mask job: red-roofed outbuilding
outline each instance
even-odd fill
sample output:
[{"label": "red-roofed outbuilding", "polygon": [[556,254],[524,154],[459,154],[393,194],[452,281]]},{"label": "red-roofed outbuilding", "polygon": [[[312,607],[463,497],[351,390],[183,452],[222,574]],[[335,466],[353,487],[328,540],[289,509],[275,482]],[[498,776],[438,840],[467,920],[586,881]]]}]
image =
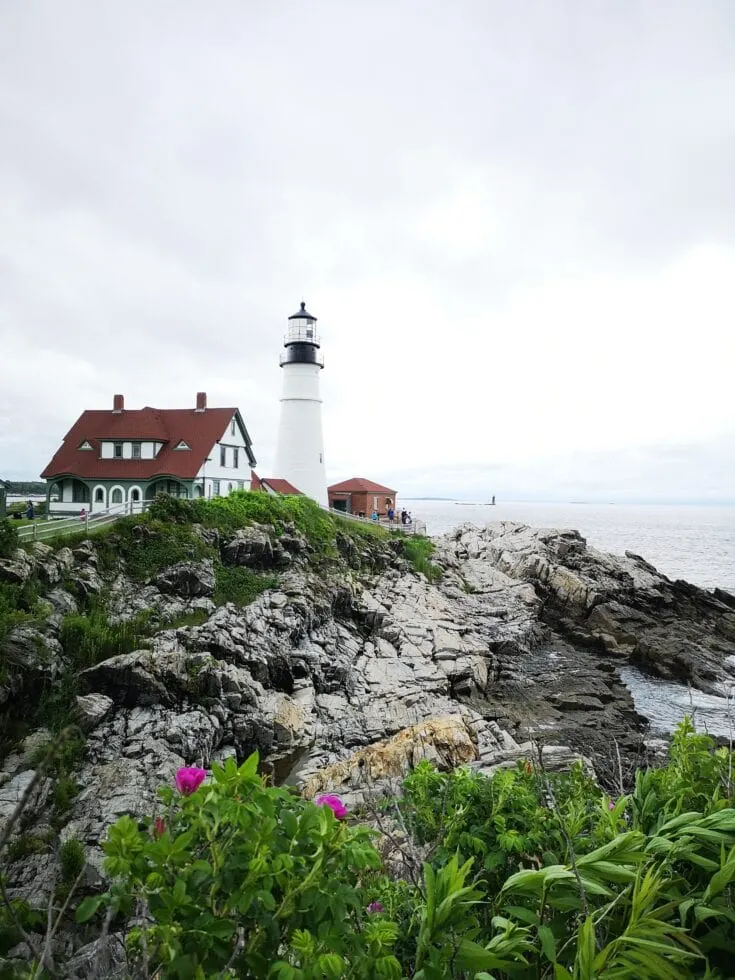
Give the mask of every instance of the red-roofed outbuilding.
[{"label": "red-roofed outbuilding", "polygon": [[370,517],[374,511],[380,517],[385,516],[389,508],[396,509],[396,490],[359,476],[328,487],[329,506],[332,508],[350,513]]}]

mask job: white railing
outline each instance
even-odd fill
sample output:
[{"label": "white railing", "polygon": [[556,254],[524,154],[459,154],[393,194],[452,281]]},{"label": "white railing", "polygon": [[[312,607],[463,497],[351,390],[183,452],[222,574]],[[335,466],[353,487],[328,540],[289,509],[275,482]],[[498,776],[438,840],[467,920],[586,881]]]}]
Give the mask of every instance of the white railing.
[{"label": "white railing", "polygon": [[331,507],[326,509],[333,515],[375,527],[379,527],[385,530],[411,535],[417,534],[422,535],[426,535],[426,525],[424,521],[418,520],[414,520],[408,524],[402,524],[399,516],[392,523],[382,516],[378,521],[367,517],[363,517]]},{"label": "white railing", "polygon": [[40,518],[18,528],[18,536],[20,541],[25,542],[35,540],[42,540],[80,532],[89,532],[109,524],[113,523],[122,517],[140,513],[147,508],[150,502],[133,501],[123,504],[116,505],[101,511],[91,512],[85,512],[77,516],[64,519]]}]

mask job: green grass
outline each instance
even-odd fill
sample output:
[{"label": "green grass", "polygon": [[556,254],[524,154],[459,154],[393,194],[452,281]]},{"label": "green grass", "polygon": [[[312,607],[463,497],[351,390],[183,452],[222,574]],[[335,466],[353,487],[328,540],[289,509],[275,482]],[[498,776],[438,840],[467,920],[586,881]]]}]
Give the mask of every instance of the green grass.
[{"label": "green grass", "polygon": [[402,539],[402,548],[404,556],[409,560],[416,572],[425,576],[429,582],[436,582],[443,576],[443,570],[432,563],[431,558],[435,550],[433,542],[427,537],[415,535]]},{"label": "green grass", "polygon": [[62,621],[59,638],[67,657],[75,669],[83,670],[111,657],[131,652],[140,646],[141,640],[151,634],[151,612],[141,613],[131,620],[110,624],[103,609],[94,606],[88,614],[67,614]]},{"label": "green grass", "polygon": [[215,587],[214,600],[217,605],[222,605],[229,602],[239,606],[244,606],[250,603],[260,594],[268,589],[275,588],[278,583],[277,577],[257,573],[249,569],[241,567],[230,567],[217,564],[215,571]]}]

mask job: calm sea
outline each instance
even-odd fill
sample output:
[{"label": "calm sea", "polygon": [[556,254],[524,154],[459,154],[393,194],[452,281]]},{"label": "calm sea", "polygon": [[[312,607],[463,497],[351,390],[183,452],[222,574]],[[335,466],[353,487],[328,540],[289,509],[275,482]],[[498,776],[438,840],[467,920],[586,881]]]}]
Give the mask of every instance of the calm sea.
[{"label": "calm sea", "polygon": [[588,504],[502,502],[494,506],[447,501],[409,500],[401,497],[398,506],[406,506],[415,517],[426,520],[429,535],[438,535],[466,522],[481,526],[495,521],[508,520],[522,522],[536,527],[577,529],[592,547],[618,554],[630,550],[643,557],[671,579],[680,578],[706,588],[719,587],[735,594],[735,506]]}]

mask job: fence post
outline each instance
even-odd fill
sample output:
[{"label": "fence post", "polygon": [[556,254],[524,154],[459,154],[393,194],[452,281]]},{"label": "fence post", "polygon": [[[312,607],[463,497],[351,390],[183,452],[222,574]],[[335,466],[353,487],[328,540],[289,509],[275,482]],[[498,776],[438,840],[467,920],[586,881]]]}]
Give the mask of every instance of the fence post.
[{"label": "fence post", "polygon": [[89,512],[85,510],[85,533],[89,532],[88,531],[89,516]]},{"label": "fence post", "polygon": [[35,541],[36,537],[36,524],[35,520],[33,521],[32,522],[32,537]]}]

